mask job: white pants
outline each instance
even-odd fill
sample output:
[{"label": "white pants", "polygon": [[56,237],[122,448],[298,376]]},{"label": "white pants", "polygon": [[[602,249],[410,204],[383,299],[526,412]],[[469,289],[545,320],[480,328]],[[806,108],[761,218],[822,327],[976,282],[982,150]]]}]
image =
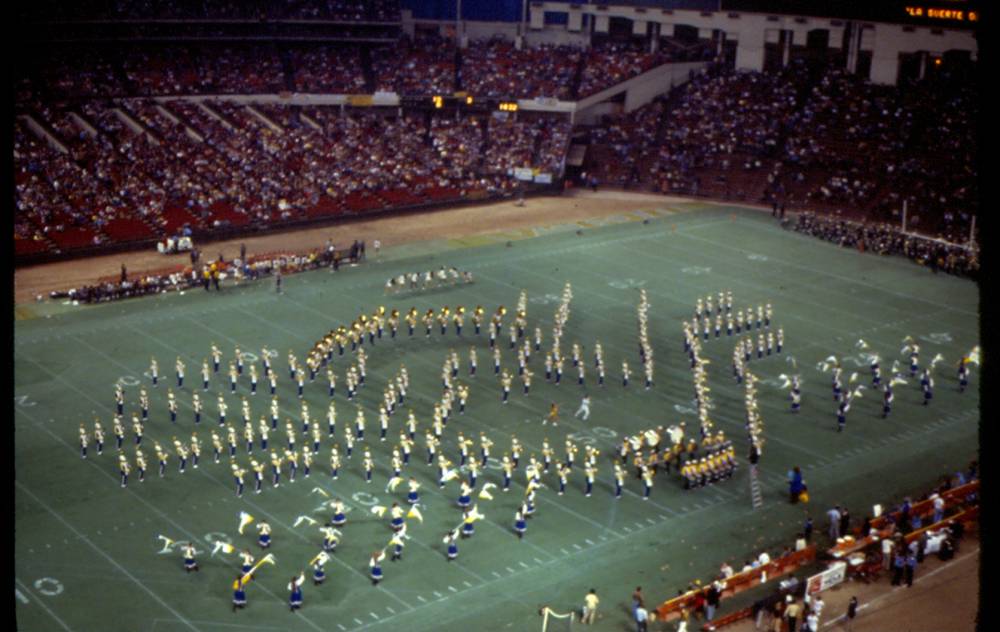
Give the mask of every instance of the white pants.
[{"label": "white pants", "polygon": [[575,413],[574,417],[579,417],[583,413],[583,419],[586,420],[589,418],[589,406],[585,404],[582,404]]}]

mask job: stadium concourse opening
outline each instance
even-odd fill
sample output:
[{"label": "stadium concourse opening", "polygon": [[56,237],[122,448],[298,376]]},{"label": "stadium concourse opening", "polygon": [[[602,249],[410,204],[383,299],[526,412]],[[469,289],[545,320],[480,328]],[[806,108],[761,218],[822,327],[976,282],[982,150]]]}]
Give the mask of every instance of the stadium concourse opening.
[{"label": "stadium concourse opening", "polygon": [[[855,576],[782,616],[816,629],[840,625],[851,596],[857,596],[855,629],[889,629],[925,607],[949,613],[938,629],[974,629],[971,568],[978,563],[980,374],[976,55],[964,55],[968,32],[945,25],[935,37],[953,53],[929,53],[920,24],[860,23],[851,16],[773,15],[697,2],[594,5],[464,2],[460,16],[446,3],[328,1],[285,3],[88,2],[66,7],[44,0],[16,8],[25,48],[15,76],[14,179],[15,617],[25,630],[205,630],[232,626],[303,631],[530,629],[660,630],[720,625],[771,599]],[[156,243],[190,239],[198,252],[157,252]],[[902,49],[896,68],[878,53],[887,36]]]}]

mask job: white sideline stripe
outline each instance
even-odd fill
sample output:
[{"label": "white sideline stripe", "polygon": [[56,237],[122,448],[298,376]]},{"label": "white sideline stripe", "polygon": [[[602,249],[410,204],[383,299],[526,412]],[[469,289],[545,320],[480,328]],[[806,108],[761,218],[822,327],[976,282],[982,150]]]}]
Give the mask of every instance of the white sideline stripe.
[{"label": "white sideline stripe", "polygon": [[141,582],[134,577],[131,573],[74,527],[19,481],[15,480],[15,484],[67,528],[75,534],[96,552],[108,561],[133,582],[152,597],[160,604],[191,629],[200,632],[199,629]]},{"label": "white sideline stripe", "polygon": [[[94,398],[60,376],[53,373],[33,359],[29,358],[27,359],[47,373],[60,380],[95,403],[99,403]],[[124,365],[98,348],[90,344],[78,337],[73,337],[77,342],[90,348],[99,355],[108,359],[111,363],[116,364],[127,370],[129,368]],[[246,502],[268,516],[272,518],[272,521],[286,527],[301,539],[306,540],[303,536],[287,525],[283,523],[274,516],[265,511],[250,500],[246,500]],[[144,331],[130,325],[129,327],[138,334],[169,349],[169,345],[156,338],[151,336]],[[238,342],[213,329],[212,329],[201,323],[192,320],[192,322],[226,339],[238,344]],[[354,573],[360,576],[365,577],[360,571],[351,567],[342,560],[338,558],[332,558],[339,564]],[[387,590],[383,589],[380,590],[407,608],[412,607],[394,594]],[[303,620],[316,630],[321,630],[318,626],[304,616],[301,616]],[[205,473],[206,477],[223,485],[224,483],[212,475]],[[228,504],[229,498],[225,498],[221,501]],[[190,358],[195,358],[193,356],[185,354]]]},{"label": "white sideline stripe", "polygon": [[[54,378],[59,380],[91,401],[98,403],[94,398],[61,376],[54,373],[30,357],[25,356],[28,361],[34,364]],[[145,500],[133,490],[129,489],[127,491],[135,497],[135,498],[182,531],[189,535],[193,535],[186,529],[169,517],[162,511],[155,506]],[[77,448],[72,447],[61,438],[50,430],[38,424],[36,419],[39,429],[47,433],[57,441],[75,453]],[[95,347],[81,340],[75,339],[79,342],[93,349],[116,364],[118,362]],[[309,619],[300,614],[300,617],[311,627],[317,631],[322,632],[322,629]],[[113,481],[117,480],[114,476],[101,469],[94,461],[90,462],[96,467],[107,477]],[[265,587],[261,586],[264,591],[277,599],[279,599],[275,594]],[[391,596],[401,603],[405,603],[393,594],[386,591]],[[219,480],[206,473],[205,476],[214,480]],[[30,418],[34,418],[29,414],[21,410],[21,412]],[[342,565],[347,566],[342,560],[336,560]],[[228,502],[228,499],[223,499],[223,502]],[[182,513],[182,510],[178,509],[178,513]],[[207,503],[211,506],[213,502]],[[186,623],[191,624],[186,619]],[[118,527],[115,527],[116,532]]]}]

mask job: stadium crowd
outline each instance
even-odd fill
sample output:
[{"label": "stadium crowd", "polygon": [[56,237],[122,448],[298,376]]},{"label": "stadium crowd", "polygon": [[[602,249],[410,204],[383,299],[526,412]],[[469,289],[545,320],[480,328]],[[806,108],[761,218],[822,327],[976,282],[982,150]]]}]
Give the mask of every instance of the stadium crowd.
[{"label": "stadium crowd", "polygon": [[349,249],[338,251],[329,241],[325,248],[318,248],[302,253],[273,253],[226,261],[220,256],[219,260],[198,264],[197,253],[192,253],[192,265],[167,272],[152,272],[128,278],[123,267],[122,277],[115,279],[103,279],[93,284],[51,292],[49,298],[55,300],[65,300],[89,303],[107,302],[172,291],[182,291],[199,287],[209,290],[214,285],[218,291],[220,279],[229,279],[235,284],[272,277],[279,271],[284,275],[323,268],[338,268],[343,262],[354,263],[364,260],[364,242],[355,240]]},{"label": "stadium crowd", "polygon": [[513,167],[560,168],[569,140],[569,122],[545,117],[516,119],[406,115],[402,117],[365,112],[340,115],[339,108],[274,105],[245,106],[227,102],[212,103],[131,101],[106,104],[90,101],[63,107],[37,106],[33,111],[69,151],[65,154],[48,144],[20,118],[15,127],[16,235],[22,243],[19,252],[33,251],[36,242],[51,239],[62,249],[151,237],[185,228],[208,230],[250,224],[264,226],[281,221],[342,212],[355,212],[443,199],[460,199],[474,192],[499,195],[514,191]]},{"label": "stadium crowd", "polygon": [[512,43],[501,38],[487,40],[471,42],[468,48],[462,51],[461,80],[462,88],[470,94],[485,97],[527,98],[546,97],[567,100],[572,98],[573,83],[584,55],[580,48],[568,46],[543,45],[517,50]]},{"label": "stadium crowd", "polygon": [[229,20],[307,20],[364,21],[399,21],[401,17],[400,0],[285,0],[265,2],[261,0],[85,0],[68,4],[52,0],[43,1],[18,5],[17,16],[24,20],[41,21],[57,15],[64,20],[162,20],[166,19]]},{"label": "stadium crowd", "polygon": [[[18,112],[35,119],[31,125],[19,118],[15,126],[16,246],[21,253],[144,238],[184,227],[210,229],[367,210],[478,193],[503,194],[517,188],[511,170],[528,166],[558,176],[569,142],[568,122],[520,113],[517,117],[455,118],[413,113],[339,115],[328,108],[140,101],[134,96],[218,93],[347,92],[391,90],[404,95],[450,94],[457,88],[491,96],[584,96],[682,54],[679,46],[665,46],[654,54],[639,45],[604,42],[583,50],[558,45],[518,49],[501,39],[479,41],[460,51],[451,39],[420,34],[395,46],[363,51],[359,46],[203,44],[52,49],[15,83]],[[736,72],[715,65],[651,104],[628,114],[611,115],[589,131],[591,147],[585,169],[599,182],[666,192],[787,205],[806,210],[839,210],[879,222],[899,223],[904,202],[911,228],[950,241],[966,240],[976,209],[976,93],[961,66],[939,70],[921,82],[903,82],[899,87],[873,86],[839,69],[810,67],[798,59],[778,73]],[[289,3],[283,8],[331,14],[356,2]],[[150,2],[146,10],[171,4]]]},{"label": "stadium crowd", "polygon": [[586,169],[604,183],[672,192],[796,206],[803,209],[848,212],[875,221],[901,223],[903,201],[909,205],[909,228],[950,241],[966,242],[976,210],[976,138],[974,85],[962,69],[943,71],[921,82],[905,82],[898,87],[874,86],[833,67],[813,72],[803,63],[794,62],[780,73],[734,72],[715,67],[674,90],[671,94],[631,113],[610,116],[589,131],[591,150]]},{"label": "stadium crowd", "polygon": [[976,278],[979,271],[978,250],[902,233],[900,227],[883,223],[856,223],[836,217],[804,212],[799,214],[793,228],[797,231],[843,246],[884,255],[894,255],[905,256],[936,271],[940,270],[952,274]]},{"label": "stadium crowd", "polygon": [[648,52],[646,44],[639,42],[622,43],[614,42],[593,45],[585,54],[585,64],[579,89],[579,97],[584,98],[606,88],[622,82],[667,62],[674,61],[669,49],[663,48],[654,53]]}]

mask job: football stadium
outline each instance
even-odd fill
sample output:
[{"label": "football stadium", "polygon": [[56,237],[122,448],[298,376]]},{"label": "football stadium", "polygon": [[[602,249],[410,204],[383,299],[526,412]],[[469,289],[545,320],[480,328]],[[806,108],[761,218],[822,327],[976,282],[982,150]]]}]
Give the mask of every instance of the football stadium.
[{"label": "football stadium", "polygon": [[42,0],[14,9],[25,56],[14,71],[14,528],[16,629],[85,631],[636,630],[975,630],[979,614],[980,282],[977,7],[973,2],[852,7],[745,0],[636,0],[629,2],[346,0],[89,0],[68,5]]}]

